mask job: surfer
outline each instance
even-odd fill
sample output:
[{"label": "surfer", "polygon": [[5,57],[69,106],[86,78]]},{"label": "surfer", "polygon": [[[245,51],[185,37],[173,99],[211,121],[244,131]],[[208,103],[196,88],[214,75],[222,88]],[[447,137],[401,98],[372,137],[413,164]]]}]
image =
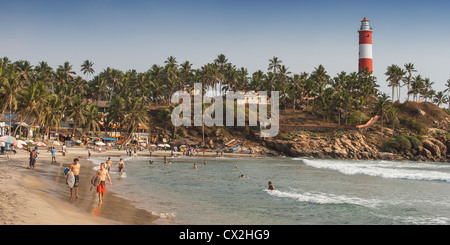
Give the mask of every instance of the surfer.
[{"label": "surfer", "polygon": [[268,189],[271,190],[275,190],[275,188],[271,182],[269,180],[268,185]]},{"label": "surfer", "polygon": [[116,164],[116,168],[118,166],[119,171],[119,175],[122,176],[123,170],[125,166],[125,165],[122,158],[120,158],[120,162],[119,160],[118,164]]},{"label": "surfer", "polygon": [[72,199],[73,195],[73,189],[75,189],[75,192],[76,198],[79,198],[78,192],[79,180],[80,167],[79,160],[80,159],[76,158],[74,159],[74,163],[70,165],[69,170],[66,177],[66,182],[67,184],[67,180],[70,173],[73,172],[75,178],[75,182],[73,187],[70,188],[70,194]]},{"label": "surfer", "polygon": [[105,183],[107,177],[109,181],[109,183],[112,187],[112,183],[109,174],[108,170],[105,167],[105,163],[101,163],[100,168],[96,173],[96,176],[93,178],[98,177],[100,177],[100,183],[97,187],[97,192],[99,196],[99,204],[102,204],[102,197],[104,194],[106,190]]}]

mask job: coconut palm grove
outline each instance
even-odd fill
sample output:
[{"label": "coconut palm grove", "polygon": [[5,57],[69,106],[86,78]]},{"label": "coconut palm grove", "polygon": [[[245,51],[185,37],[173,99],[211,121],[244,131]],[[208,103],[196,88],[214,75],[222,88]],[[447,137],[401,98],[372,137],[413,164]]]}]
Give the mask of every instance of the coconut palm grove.
[{"label": "coconut palm grove", "polygon": [[[385,78],[377,78],[367,71],[357,72],[349,72],[343,71],[338,74],[329,74],[324,66],[319,65],[312,71],[294,71],[278,57],[269,58],[266,66],[250,75],[245,67],[238,67],[228,60],[224,54],[219,54],[216,58],[198,68],[188,61],[180,62],[172,55],[160,64],[152,64],[147,71],[141,72],[134,70],[123,71],[110,67],[96,67],[93,61],[85,60],[80,67],[75,67],[68,62],[52,68],[44,61],[34,64],[24,60],[13,61],[5,57],[0,60],[0,103],[2,116],[1,121],[6,122],[2,133],[31,139],[30,131],[34,132],[32,138],[45,137],[64,129],[70,135],[72,140],[90,137],[120,136],[123,144],[135,141],[137,132],[147,132],[150,138],[157,137],[161,130],[173,131],[171,138],[180,138],[170,121],[170,113],[175,105],[170,103],[171,95],[179,90],[190,91],[195,83],[202,83],[204,88],[214,96],[224,96],[226,91],[279,91],[281,116],[283,122],[283,114],[311,116],[320,124],[331,125],[352,125],[363,124],[376,115],[381,117],[382,124],[408,128],[407,120],[400,117],[401,105],[411,103],[433,103],[439,107],[450,107],[450,78],[446,83],[446,91],[435,91],[433,87],[434,81],[420,74],[413,64],[393,65],[386,67]],[[379,86],[389,86],[393,90],[390,95],[380,92]],[[296,124],[302,124],[302,120],[297,120]],[[449,114],[448,109],[441,108]],[[10,120],[13,127],[9,127]]]}]

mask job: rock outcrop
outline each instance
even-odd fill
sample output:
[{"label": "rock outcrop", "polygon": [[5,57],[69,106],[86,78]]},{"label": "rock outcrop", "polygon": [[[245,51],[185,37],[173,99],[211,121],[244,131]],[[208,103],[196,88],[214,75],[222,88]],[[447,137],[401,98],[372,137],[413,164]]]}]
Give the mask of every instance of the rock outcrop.
[{"label": "rock outcrop", "polygon": [[442,141],[432,137],[423,138],[422,142],[423,146],[419,147],[419,150],[412,152],[405,152],[396,154],[382,151],[382,144],[376,145],[367,142],[364,135],[358,131],[343,134],[341,137],[334,137],[330,139],[323,137],[313,137],[306,135],[301,135],[291,140],[280,140],[266,139],[267,146],[288,156],[295,157],[313,157],[322,158],[345,159],[351,159],[368,160],[372,159],[387,160],[403,160],[426,161],[449,161],[450,153],[447,149],[450,149],[450,140]]}]

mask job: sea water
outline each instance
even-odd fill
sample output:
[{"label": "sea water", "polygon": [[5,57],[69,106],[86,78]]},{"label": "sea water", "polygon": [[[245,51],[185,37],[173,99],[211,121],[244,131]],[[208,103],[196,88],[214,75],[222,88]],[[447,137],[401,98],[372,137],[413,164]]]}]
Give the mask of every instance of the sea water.
[{"label": "sea water", "polygon": [[[116,167],[111,170],[114,185],[109,189],[121,197],[131,200],[139,207],[178,224],[198,224],[202,225],[217,224],[243,225],[298,224],[383,224],[450,224],[450,163],[431,163],[379,161],[333,160],[290,158],[205,158],[199,157],[180,157],[166,158],[172,164],[164,163],[161,157],[124,157],[126,175],[119,178]],[[268,190],[269,180],[277,190]],[[103,159],[94,158],[93,162],[99,164]],[[113,167],[120,158],[113,158]],[[195,162],[197,169],[192,168]],[[202,163],[207,159],[207,165]]]}]

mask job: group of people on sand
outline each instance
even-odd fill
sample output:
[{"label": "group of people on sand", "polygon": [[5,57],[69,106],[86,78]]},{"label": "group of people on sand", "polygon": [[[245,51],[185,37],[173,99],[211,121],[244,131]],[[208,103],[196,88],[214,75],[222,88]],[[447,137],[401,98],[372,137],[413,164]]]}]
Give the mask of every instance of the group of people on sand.
[{"label": "group of people on sand", "polygon": [[[106,189],[106,180],[107,178],[111,187],[112,183],[109,173],[112,165],[112,163],[110,156],[106,162],[100,164],[100,169],[96,171],[94,178],[100,178],[100,183],[97,187],[96,186],[99,200],[99,205],[102,204],[102,198],[105,193]],[[79,184],[80,164],[78,158],[75,158],[73,163],[70,166],[66,176],[66,183],[67,183],[69,175],[72,172],[75,178],[73,187],[70,187],[70,198],[73,198],[73,192],[75,192],[75,198],[79,198],[78,190]],[[120,160],[116,165],[119,170],[119,175],[122,176],[125,165],[122,158]]]}]

